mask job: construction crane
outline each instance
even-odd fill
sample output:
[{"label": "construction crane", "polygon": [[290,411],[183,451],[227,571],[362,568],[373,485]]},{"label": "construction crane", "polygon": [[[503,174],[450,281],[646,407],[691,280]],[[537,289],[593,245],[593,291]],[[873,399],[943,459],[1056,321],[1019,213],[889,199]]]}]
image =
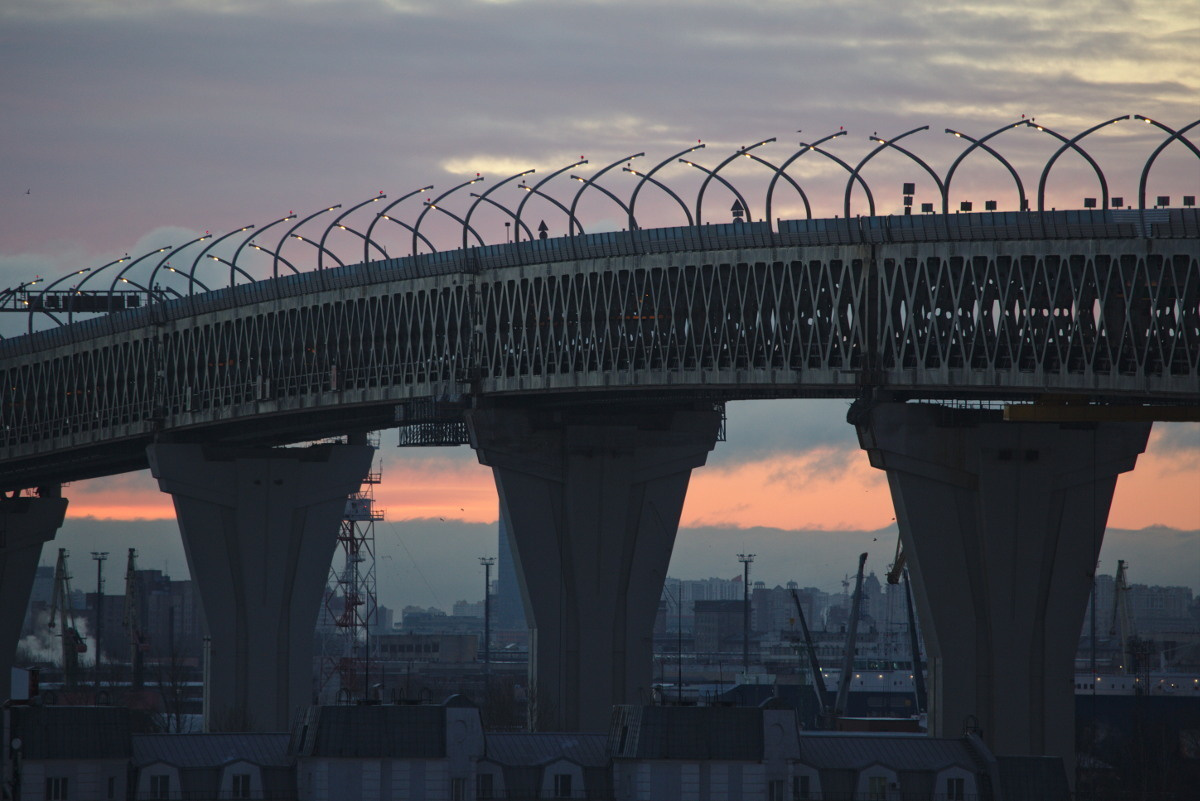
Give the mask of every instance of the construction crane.
[{"label": "construction crane", "polygon": [[842,673],[834,706],[833,715],[840,717],[845,713],[847,702],[851,675],[853,671],[858,626],[861,604],[865,562],[868,554],[863,552],[859,558],[857,574],[854,593],[852,601]]},{"label": "construction crane", "polygon": [[927,694],[921,667],[919,638],[916,623],[911,583],[908,570],[906,568],[907,556],[902,545],[902,541],[898,536],[895,558],[886,578],[888,585],[899,585],[903,577],[909,635],[910,652],[912,660],[913,678],[918,712],[925,712],[927,704]]},{"label": "construction crane", "polygon": [[140,618],[140,590],[136,573],[136,549],[129,547],[125,583],[126,588],[123,623],[130,643],[130,659],[132,670],[132,687],[139,690],[144,687],[144,654],[149,648],[148,639],[142,629]]},{"label": "construction crane", "polygon": [[1110,636],[1119,636],[1120,646],[1120,652],[1122,663],[1119,667],[1122,673],[1129,674],[1131,666],[1129,658],[1130,637],[1133,633],[1133,628],[1127,601],[1128,588],[1125,561],[1120,559],[1114,579],[1114,598],[1112,618],[1109,632]]},{"label": "construction crane", "polygon": [[1135,676],[1135,695],[1145,695],[1149,691],[1150,665],[1154,644],[1152,640],[1142,638],[1137,635],[1129,606],[1129,597],[1130,589],[1127,576],[1127,563],[1123,560],[1119,560],[1114,583],[1114,603],[1112,621],[1110,625],[1110,635],[1119,637],[1121,663],[1118,668],[1122,674]]},{"label": "construction crane", "polygon": [[791,594],[806,645],[811,670],[813,677],[813,685],[818,697],[818,704],[821,726],[828,727],[831,723],[830,719],[831,713],[828,702],[828,695],[816,650],[801,604],[797,590],[793,588]]},{"label": "construction crane", "polygon": [[75,686],[77,679],[79,666],[78,661],[79,654],[86,653],[87,647],[76,626],[70,586],[70,575],[67,568],[67,559],[70,553],[65,549],[60,547],[56,565],[48,626],[52,631],[56,626],[56,619],[61,630],[63,681],[64,686]]}]

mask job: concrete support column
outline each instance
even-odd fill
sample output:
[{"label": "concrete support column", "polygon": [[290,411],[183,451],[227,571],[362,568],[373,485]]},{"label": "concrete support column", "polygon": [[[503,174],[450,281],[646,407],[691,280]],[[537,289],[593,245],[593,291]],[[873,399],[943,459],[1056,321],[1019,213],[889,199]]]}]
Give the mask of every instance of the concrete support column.
[{"label": "concrete support column", "polygon": [[11,697],[10,679],[21,630],[43,544],[53,539],[64,519],[68,501],[61,496],[59,486],[39,488],[37,497],[0,497],[0,702]]},{"label": "concrete support column", "polygon": [[211,645],[205,723],[208,730],[287,731],[295,717],[311,703],[314,629],[348,494],[358,491],[373,459],[373,449],[365,445],[323,445],[306,448],[246,448],[159,443],[148,448],[149,463],[161,490],[172,496],[190,570],[203,604]]},{"label": "concrete support column", "polygon": [[1132,470],[1149,437],[1150,423],[1059,424],[1003,421],[999,412],[951,409],[925,404],[882,403],[851,410],[851,419],[873,466],[886,471],[911,574],[930,665],[930,734],[958,737],[967,726],[977,726],[994,753],[1062,756],[1072,777],[1074,762],[1074,658],[1118,473]]},{"label": "concrete support column", "polygon": [[613,409],[578,408],[567,410],[478,409],[467,413],[471,442],[481,463],[493,468],[501,504],[501,513],[513,545],[515,567],[531,631],[530,661],[531,719],[538,730],[606,731],[614,704],[649,702],[651,685],[653,625],[692,468],[703,466],[720,430],[720,413],[710,409],[635,407]]}]

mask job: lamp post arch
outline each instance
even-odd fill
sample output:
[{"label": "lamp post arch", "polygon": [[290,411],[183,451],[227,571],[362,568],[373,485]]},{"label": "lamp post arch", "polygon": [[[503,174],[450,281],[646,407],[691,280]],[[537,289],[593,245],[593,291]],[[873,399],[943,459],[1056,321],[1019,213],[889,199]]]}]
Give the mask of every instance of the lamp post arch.
[{"label": "lamp post arch", "polygon": [[[740,148],[720,163],[711,171],[703,170],[708,173],[697,193],[695,217],[696,225],[703,225],[702,208],[703,198],[707,188],[712,179],[716,178],[719,171],[740,156],[748,155],[748,152],[769,143],[776,141],[776,137],[772,137],[743,148]],[[751,221],[749,207],[743,198],[742,203],[746,209],[747,221]],[[728,182],[722,180],[723,185],[730,186]],[[740,193],[734,192],[740,198]]]},{"label": "lamp post arch", "polygon": [[[806,153],[817,148],[822,143],[847,134],[844,129],[822,137],[811,144],[801,143],[801,147],[780,165],[768,186],[766,197],[766,216],[768,220],[773,219],[772,212],[773,207],[772,203],[775,186],[780,177],[787,176],[791,184],[798,189],[798,184],[787,175],[786,169]],[[807,195],[801,192],[801,196],[805,203],[806,213],[809,219],[813,218]]]},{"label": "lamp post arch", "polygon": [[[577,218],[575,214],[579,200],[585,190],[592,185],[601,188],[596,182],[601,176],[620,164],[629,162],[636,158],[644,156],[644,151],[621,158],[604,167],[587,179],[571,176],[575,179],[581,181],[582,185],[573,198],[569,211],[571,228],[569,235],[574,236],[574,223]],[[619,201],[617,201],[626,212],[630,213],[629,208]],[[614,197],[611,193],[607,193],[610,197]]]},{"label": "lamp post arch", "polygon": [[164,247],[148,252],[130,261],[130,263],[121,269],[114,278],[109,287],[110,292],[114,291],[118,282],[122,280],[127,272],[138,263],[154,255],[168,251],[173,249],[173,246],[169,245]]},{"label": "lamp post arch", "polygon": [[[374,243],[371,237],[374,228],[381,218],[399,222],[388,216],[389,211],[404,200],[433,189],[434,185],[428,185],[412,191],[401,196],[384,207],[382,211],[377,213],[368,226],[365,236],[364,249],[364,262],[370,261],[370,248]],[[407,230],[412,231],[412,227],[402,224]],[[379,246],[375,245],[376,249],[383,250]]]},{"label": "lamp post arch", "polygon": [[532,187],[521,186],[529,192],[517,207],[517,225],[514,231],[514,241],[519,241],[515,238],[519,235],[524,205],[530,197],[535,194],[551,200],[568,215],[569,220],[574,220],[574,214],[562,204],[545,193],[539,192],[540,188],[552,179],[573,168],[590,163],[587,159],[582,158],[578,161],[565,166],[549,174]]},{"label": "lamp post arch", "polygon": [[[782,177],[797,191],[805,205],[807,215],[811,218],[811,209],[807,195],[797,181],[791,176],[782,172]],[[773,171],[773,173],[779,174],[779,167],[755,154],[748,154],[751,159],[762,164]],[[764,221],[771,223],[771,218],[768,216],[764,216]]]},{"label": "lamp post arch", "polygon": [[[535,173],[536,169],[529,169],[510,176],[494,184],[480,194],[472,194],[476,199],[468,209],[463,222],[462,248],[465,252],[468,246],[467,233],[475,231],[470,226],[471,217],[479,203],[485,201],[491,193],[513,180]],[[500,206],[493,201],[494,205]],[[508,213],[515,217],[512,212]]]},{"label": "lamp post arch", "polygon": [[281,237],[274,253],[274,258],[272,270],[273,277],[278,277],[278,264],[281,259],[281,255],[283,247],[287,240],[292,237],[296,230],[309,221],[322,214],[341,208],[341,204],[335,204],[335,205],[323,208],[313,213],[296,223]]},{"label": "lamp post arch", "polygon": [[[679,204],[684,213],[689,226],[694,225],[691,211],[681,197],[668,186],[657,179],[651,177],[647,174],[643,174],[630,167],[626,166],[621,169],[641,178],[635,190],[640,187],[642,183],[648,182],[660,188]],[[629,219],[630,231],[638,227],[633,212],[633,203],[631,198]]]},{"label": "lamp post arch", "polygon": [[976,149],[982,149],[1000,162],[1008,171],[1014,180],[1018,191],[1019,199],[1018,211],[1027,211],[1027,199],[1022,180],[1019,173],[1008,160],[1003,157],[997,150],[986,144],[988,140],[1008,130],[1022,126],[1023,120],[1000,127],[977,140],[955,129],[946,128],[945,132],[953,135],[957,138],[967,139],[971,144],[959,154],[948,170],[944,181],[942,193],[942,214],[949,214],[949,192],[954,173],[959,165],[967,155]]},{"label": "lamp post arch", "polygon": [[[539,190],[537,186],[531,187],[527,185],[521,185],[519,188],[530,194],[528,196],[537,195],[545,199],[558,208],[568,217],[569,224],[578,227],[581,236],[585,234],[582,224],[567,206],[552,196]],[[520,208],[519,206],[517,224],[529,231],[529,226],[525,225],[520,219]],[[531,240],[535,237],[530,236]]]},{"label": "lamp post arch", "polygon": [[[741,204],[747,216],[747,221],[752,221],[748,203],[734,185],[725,178],[717,174],[715,170],[710,170],[703,166],[691,161],[680,159],[680,161],[701,171],[706,174],[706,182],[714,178],[731,192]],[[699,216],[700,206],[698,202],[696,213],[696,225],[703,224]]]},{"label": "lamp post arch", "polygon": [[188,274],[189,285],[188,290],[189,295],[193,294],[192,285],[195,280],[195,274],[199,263],[204,256],[215,246],[226,239],[238,233],[253,229],[254,225],[249,225],[229,232],[221,236],[216,238],[204,248],[201,251],[193,261]]},{"label": "lamp post arch", "polygon": [[[833,154],[815,145],[809,147],[809,149],[819,154],[824,156],[844,168],[853,178],[854,174],[854,170],[847,162]],[[869,216],[875,216],[875,205],[873,195],[868,183],[864,180],[860,174],[855,177],[859,183],[867,194],[869,211]]]},{"label": "lamp post arch", "polygon": [[[318,261],[320,264],[320,256],[325,253],[328,253],[332,259],[336,261],[339,267],[346,267],[345,263],[335,254],[316,241],[305,237],[299,234],[290,234],[289,238],[310,244],[318,250]],[[324,269],[318,266],[317,270]]]},{"label": "lamp post arch", "polygon": [[1200,124],[1199,119],[1176,131],[1156,121],[1136,114],[1135,119],[1154,125],[1169,134],[1168,138],[1163,141],[1151,154],[1145,162],[1139,178],[1139,210],[1144,212],[1146,203],[1146,189],[1149,172],[1154,162],[1162,151],[1173,141],[1180,140],[1200,159],[1200,150],[1188,139],[1183,134]]},{"label": "lamp post arch", "polygon": [[319,245],[317,268],[319,270],[324,269],[323,260],[323,256],[327,252],[337,260],[341,266],[345,266],[344,263],[328,250],[325,245],[328,236],[331,230],[336,227],[340,227],[344,230],[350,230],[338,224],[347,216],[354,211],[371,203],[386,199],[388,195],[380,193],[345,210],[336,217],[326,228],[322,234]]},{"label": "lamp post arch", "polygon": [[517,219],[516,213],[510,209],[504,206],[497,201],[484,195],[471,193],[471,197],[475,197],[480,201],[486,202],[496,207],[507,214],[520,226],[524,228],[529,239],[533,239],[534,237],[530,228],[525,224]]},{"label": "lamp post arch", "polygon": [[637,225],[634,213],[637,198],[644,184],[649,182],[665,190],[680,203],[684,210],[688,220],[688,224],[692,225],[692,216],[687,206],[677,194],[670,190],[662,183],[652,178],[656,172],[675,160],[687,154],[707,147],[702,142],[667,157],[645,173],[639,173],[628,166],[622,169],[636,175],[640,175],[641,179],[635,186],[631,194],[629,204],[629,229],[633,230]]},{"label": "lamp post arch", "polygon": [[[422,239],[436,252],[428,238],[420,237],[419,230],[422,222],[430,209],[440,209],[437,205],[441,200],[458,190],[485,180],[483,176],[477,175],[476,177],[455,186],[433,199],[426,202],[425,206],[412,227],[413,234],[412,239],[412,256],[418,255],[418,238]],[[444,209],[440,210],[461,222],[463,221]]]},{"label": "lamp post arch", "polygon": [[1039,130],[1048,133],[1063,142],[1062,146],[1055,152],[1045,164],[1039,179],[1038,194],[1038,211],[1044,211],[1045,195],[1045,188],[1050,170],[1061,155],[1068,149],[1075,149],[1091,165],[1100,182],[1102,198],[1102,207],[1107,208],[1109,204],[1109,195],[1107,181],[1102,169],[1089,153],[1079,146],[1078,142],[1092,133],[1119,121],[1130,119],[1130,115],[1123,115],[1098,124],[1084,131],[1069,139],[1045,126],[1040,126],[1031,121],[1027,124]]},{"label": "lamp post arch", "polygon": [[[254,238],[256,233],[252,231],[239,245],[230,261],[236,264],[242,251]],[[257,234],[261,234],[278,224],[285,222],[296,217],[295,214],[289,213],[289,215],[271,222],[257,230]],[[235,276],[231,270],[231,286]],[[263,250],[255,246],[259,251]]]},{"label": "lamp post arch", "polygon": [[928,130],[930,126],[926,125],[905,132],[887,140],[873,135],[867,139],[880,143],[860,160],[853,170],[848,178],[844,195],[844,215],[848,220],[851,215],[851,197],[854,181],[861,177],[861,172],[866,163],[879,153],[890,147],[907,156],[924,169],[933,179],[938,188],[940,195],[942,191],[942,181],[940,177],[926,162],[910,151],[896,144],[900,140],[922,131]]},{"label": "lamp post arch", "polygon": [[166,263],[171,256],[175,255],[190,246],[206,240],[212,238],[211,234],[207,233],[204,235],[196,238],[176,247],[169,253],[159,260],[151,272],[147,282],[152,292],[155,291],[155,280],[160,269],[167,265],[168,270],[177,274],[182,274],[177,269],[169,267]]}]

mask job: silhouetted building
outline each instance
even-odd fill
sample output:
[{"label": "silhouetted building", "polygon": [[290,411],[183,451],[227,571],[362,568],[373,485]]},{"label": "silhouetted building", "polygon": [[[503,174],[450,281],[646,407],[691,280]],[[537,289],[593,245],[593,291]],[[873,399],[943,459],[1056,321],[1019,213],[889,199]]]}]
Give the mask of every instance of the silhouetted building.
[{"label": "silhouetted building", "polygon": [[744,628],[744,605],[742,601],[728,600],[695,601],[695,648],[699,654],[741,651]]}]

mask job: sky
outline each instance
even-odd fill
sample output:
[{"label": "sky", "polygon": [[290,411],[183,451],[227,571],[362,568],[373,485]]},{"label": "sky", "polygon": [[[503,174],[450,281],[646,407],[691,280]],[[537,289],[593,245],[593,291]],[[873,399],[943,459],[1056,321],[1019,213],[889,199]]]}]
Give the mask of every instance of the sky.
[{"label": "sky", "polygon": [[[850,161],[866,155],[869,135],[892,136],[928,124],[907,146],[943,170],[958,152],[945,127],[980,136],[1025,115],[1068,135],[1120,115],[1139,113],[1178,128],[1200,117],[1200,25],[1193,0],[1038,2],[727,2],[306,0],[302,2],[183,0],[9,0],[0,7],[0,287],[104,264],[122,256],[342,203],[345,208],[385,191],[391,199],[431,183],[439,193],[480,173],[493,182],[529,167],[542,175],[586,156],[580,175],[644,150],[646,165],[703,140],[698,162],[712,167],[738,147],[777,137],[757,152],[777,164],[804,142],[845,129],[829,149]],[[894,552],[896,533],[883,473],[869,468],[839,401],[731,403],[727,439],[693,477],[670,574],[687,578],[738,574],[737,552],[758,552],[754,577],[837,589],[862,549],[881,572]],[[496,494],[489,474],[469,449],[398,450],[394,433],[384,432],[379,503],[388,516],[376,529],[381,603],[443,606],[481,595],[478,557],[495,553]],[[1136,471],[1119,479],[1100,569],[1110,573],[1119,557],[1130,560],[1132,581],[1200,586],[1200,425],[1158,425]],[[69,520],[53,545],[88,550],[139,547],[145,565],[187,572],[168,500],[145,472],[71,485]],[[1163,136],[1150,126],[1126,121],[1088,138],[1116,196],[1133,197],[1142,160]],[[900,211],[900,181],[916,181],[918,202],[933,200],[930,181],[898,155],[881,155],[867,170],[881,213]],[[1011,181],[995,161],[964,161],[951,197],[1016,206]],[[833,162],[801,159],[793,173],[808,186],[817,216],[840,214],[845,176]],[[1178,145],[1164,151],[1150,182],[1150,195],[1200,194],[1200,164]],[[1098,190],[1083,160],[1064,156],[1048,182],[1048,206],[1073,207]],[[1022,128],[994,140],[1032,187],[1055,142]],[[592,230],[618,228],[625,221],[595,192],[580,214]],[[767,172],[740,159],[723,174],[761,199]],[[649,194],[638,219],[645,225],[681,223],[677,206]],[[675,163],[660,174],[674,187],[696,187],[700,173]],[[477,226],[492,241],[503,241],[502,217],[484,208]],[[775,217],[800,213],[795,197],[781,196]],[[0,334],[17,334],[25,319],[3,314]],[[438,248],[455,246],[435,220],[428,229]],[[615,190],[632,178],[617,169],[604,178]],[[311,259],[303,243],[288,243],[288,258]],[[541,206],[554,234],[563,221]],[[390,238],[393,255],[405,252],[402,237]]]}]

